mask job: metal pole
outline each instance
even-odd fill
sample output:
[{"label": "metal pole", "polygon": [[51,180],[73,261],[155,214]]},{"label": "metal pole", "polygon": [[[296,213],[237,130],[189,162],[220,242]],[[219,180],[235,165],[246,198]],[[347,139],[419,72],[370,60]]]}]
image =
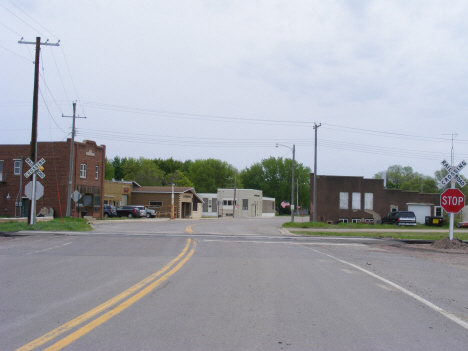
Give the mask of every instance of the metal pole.
[{"label": "metal pole", "polygon": [[235,171],[235,176],[234,180],[235,178],[234,185],[234,190],[233,207],[233,219],[235,216],[236,198],[236,185],[237,171]]},{"label": "metal pole", "polygon": [[298,217],[299,215],[299,199],[298,190],[299,188],[298,179],[296,179],[297,186],[296,187],[296,196],[297,194],[296,201],[296,206],[298,207],[297,211]]},{"label": "metal pole", "polygon": [[175,219],[174,218],[174,183],[172,183],[172,188],[171,205],[171,220]]},{"label": "metal pole", "polygon": [[313,195],[313,222],[316,222],[317,204],[317,130],[321,125],[314,124],[315,134],[315,138],[314,159],[314,176]]},{"label": "metal pole", "polygon": [[295,159],[295,146],[293,143],[293,150],[292,148],[293,153],[292,166],[292,184],[291,201],[291,222],[294,222],[294,177]]},{"label": "metal pole", "polygon": [[[454,222],[455,213],[449,213],[450,217],[449,234],[449,238],[452,242],[453,238],[453,234]],[[452,179],[451,184],[451,189],[455,189],[455,179]]]}]

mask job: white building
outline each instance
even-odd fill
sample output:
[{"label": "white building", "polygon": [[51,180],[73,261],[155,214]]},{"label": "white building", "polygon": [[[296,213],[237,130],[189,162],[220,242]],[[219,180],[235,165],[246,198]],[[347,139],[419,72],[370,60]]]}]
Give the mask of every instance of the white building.
[{"label": "white building", "polygon": [[234,189],[218,189],[217,194],[209,193],[201,193],[197,194],[204,200],[202,216],[209,217],[232,217],[234,208],[235,206],[235,217],[274,217],[276,212],[275,207],[275,198],[264,198],[262,191],[251,189],[236,189],[236,200],[234,205]]}]

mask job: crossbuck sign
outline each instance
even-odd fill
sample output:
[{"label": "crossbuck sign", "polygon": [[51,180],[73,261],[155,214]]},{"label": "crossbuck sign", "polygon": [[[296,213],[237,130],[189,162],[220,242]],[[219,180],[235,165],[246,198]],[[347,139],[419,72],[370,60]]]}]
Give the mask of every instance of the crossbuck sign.
[{"label": "crossbuck sign", "polygon": [[40,167],[46,162],[44,158],[43,158],[39,161],[36,164],[28,158],[24,161],[32,168],[23,175],[27,178],[30,177],[35,171],[42,179],[46,176],[45,175],[39,168]]},{"label": "crossbuck sign", "polygon": [[460,171],[467,165],[467,163],[464,159],[458,166],[454,167],[451,167],[445,159],[441,163],[448,172],[448,173],[439,183],[443,186],[449,184],[454,178],[458,184],[462,187],[466,186],[466,182],[459,176]]}]

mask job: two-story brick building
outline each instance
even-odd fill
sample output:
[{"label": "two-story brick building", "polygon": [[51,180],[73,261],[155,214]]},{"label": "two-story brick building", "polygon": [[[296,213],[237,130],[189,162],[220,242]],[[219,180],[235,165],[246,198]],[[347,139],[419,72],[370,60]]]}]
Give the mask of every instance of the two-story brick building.
[{"label": "two-story brick building", "polygon": [[[72,193],[76,190],[82,195],[79,205],[79,212],[86,211],[88,215],[98,218],[102,217],[104,179],[105,169],[105,153],[106,149],[104,145],[99,146],[93,141],[74,142]],[[0,202],[1,214],[13,217],[28,217],[30,208],[30,201],[25,194],[25,186],[33,177],[25,178],[24,174],[31,168],[24,162],[30,155],[30,145],[0,145]],[[44,186],[44,194],[36,203],[37,213],[43,207],[53,208],[56,217],[66,216],[70,161],[71,138],[63,142],[37,142],[37,160],[44,158],[46,162],[43,166],[46,178],[37,180]],[[74,209],[75,203],[71,202]]]}]

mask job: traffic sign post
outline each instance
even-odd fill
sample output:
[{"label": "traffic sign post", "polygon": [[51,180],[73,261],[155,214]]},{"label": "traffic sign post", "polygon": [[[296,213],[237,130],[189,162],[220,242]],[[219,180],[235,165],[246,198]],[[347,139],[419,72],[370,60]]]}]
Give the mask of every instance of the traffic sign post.
[{"label": "traffic sign post", "polygon": [[450,240],[454,240],[453,239],[454,215],[462,210],[465,205],[465,195],[458,189],[452,188],[447,190],[441,194],[441,198],[440,202],[443,209],[450,214],[450,221],[449,236]]},{"label": "traffic sign post", "polygon": [[46,175],[42,172],[44,168],[41,166],[46,162],[43,158],[35,164],[28,158],[24,161],[32,168],[23,175],[28,178],[33,175],[32,183],[31,196],[31,207],[30,220],[29,224],[31,225],[35,224],[36,220],[36,213],[35,215],[36,209],[36,175],[39,175],[43,179]]}]

